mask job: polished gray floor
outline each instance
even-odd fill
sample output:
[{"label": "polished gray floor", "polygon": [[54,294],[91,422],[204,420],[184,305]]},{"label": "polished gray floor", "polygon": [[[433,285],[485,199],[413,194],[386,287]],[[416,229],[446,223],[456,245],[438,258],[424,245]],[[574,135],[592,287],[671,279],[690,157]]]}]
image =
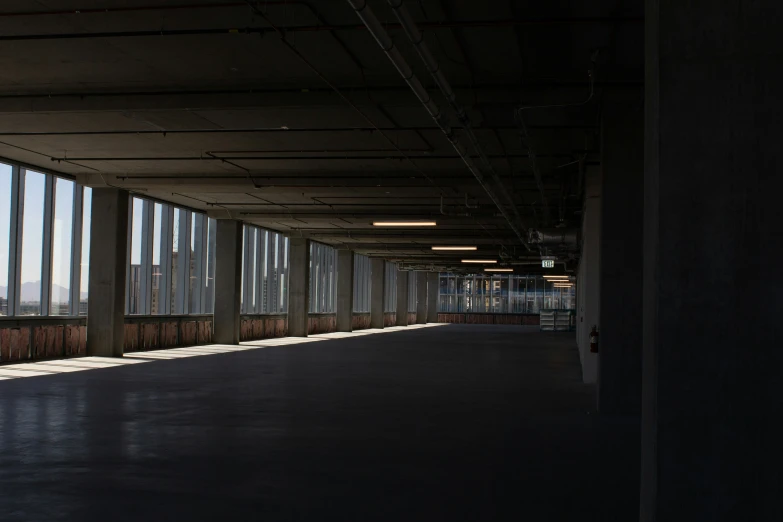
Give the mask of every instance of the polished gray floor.
[{"label": "polished gray floor", "polygon": [[571,334],[543,333],[524,327],[453,325],[263,348],[233,353],[155,361],[95,370],[0,381],[0,521],[213,520],[469,521],[490,520],[569,521],[629,521],[638,518],[638,419],[599,418],[593,410],[593,389],[581,383],[578,357]]}]

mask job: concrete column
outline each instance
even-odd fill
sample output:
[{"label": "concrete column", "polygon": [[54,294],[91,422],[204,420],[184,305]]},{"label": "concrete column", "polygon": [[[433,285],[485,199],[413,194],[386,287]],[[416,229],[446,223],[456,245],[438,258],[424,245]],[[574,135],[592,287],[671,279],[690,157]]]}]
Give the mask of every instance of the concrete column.
[{"label": "concrete column", "polygon": [[124,322],[128,228],[128,215],[129,195],[127,191],[114,188],[93,188],[91,208],[88,301],[87,330],[89,333],[86,345],[86,351],[88,356],[120,357],[123,355],[124,337]]},{"label": "concrete column", "polygon": [[415,276],[417,279],[417,293],[416,316],[416,324],[427,324],[427,308],[428,304],[427,293],[427,289],[428,285],[427,280],[427,272],[415,272]]},{"label": "concrete column", "polygon": [[371,293],[370,300],[371,328],[381,329],[384,328],[384,307],[385,285],[385,260],[372,257],[370,261],[371,271]]},{"label": "concrete column", "polygon": [[602,159],[600,270],[600,340],[598,360],[598,408],[601,413],[614,414],[639,414],[641,407],[642,306],[643,238],[644,119],[643,114],[643,93],[639,92],[605,93],[602,108]]},{"label": "concrete column", "polygon": [[215,295],[213,335],[214,342],[220,344],[238,344],[240,340],[241,284],[242,280],[243,226],[241,222],[229,219],[217,219],[215,271],[214,282]]},{"label": "concrete column", "polygon": [[397,285],[396,316],[396,326],[408,326],[408,282],[409,272],[407,271],[397,270],[396,287]]},{"label": "concrete column", "polygon": [[428,272],[426,277],[427,285],[427,323],[438,323],[438,313],[439,281],[439,272]]},{"label": "concrete column", "polygon": [[353,321],[353,299],[354,263],[354,252],[346,249],[341,249],[337,251],[337,284],[336,323],[337,331],[344,332],[351,332]]},{"label": "concrete column", "polygon": [[641,518],[643,522],[682,520],[783,520],[783,503],[779,500],[783,478],[783,430],[779,421],[783,408],[783,353],[779,321],[783,314],[781,271],[783,207],[780,202],[783,185],[780,160],[783,78],[779,68],[783,45],[779,24],[771,22],[770,13],[779,12],[779,1],[761,0],[749,8],[745,2],[647,2],[645,17],[646,62],[645,85],[645,174]]},{"label": "concrete column", "polygon": [[309,301],[310,255],[310,239],[291,237],[289,248],[289,290],[288,313],[288,335],[294,337],[306,337],[308,333]]},{"label": "concrete column", "polygon": [[601,229],[601,172],[596,168],[591,168],[586,171],[585,182],[585,189],[586,197],[583,214],[582,235],[582,246],[577,284],[580,295],[578,301],[579,305],[577,323],[577,341],[582,369],[583,383],[596,383],[597,379],[598,356],[590,352],[589,343],[589,334],[593,325],[599,326],[600,320],[600,251]]}]

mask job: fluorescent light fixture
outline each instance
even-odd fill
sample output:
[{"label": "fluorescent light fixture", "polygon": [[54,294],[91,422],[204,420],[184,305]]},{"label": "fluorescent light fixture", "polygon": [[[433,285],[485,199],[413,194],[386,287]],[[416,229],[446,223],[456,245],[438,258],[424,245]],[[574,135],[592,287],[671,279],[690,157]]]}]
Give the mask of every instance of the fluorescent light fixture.
[{"label": "fluorescent light fixture", "polygon": [[434,251],[476,251],[478,247],[474,246],[433,246],[430,248]]},{"label": "fluorescent light fixture", "polygon": [[515,270],[512,268],[486,268],[485,271],[488,272],[512,272]]},{"label": "fluorescent light fixture", "polygon": [[431,226],[435,226],[438,224],[433,221],[379,221],[371,223],[373,226],[380,227],[408,227]]},{"label": "fluorescent light fixture", "polygon": [[572,284],[554,284],[553,287],[556,288],[569,288],[575,286]]},{"label": "fluorescent light fixture", "polygon": [[547,275],[543,275],[544,278],[552,280],[553,279],[561,279],[566,280],[570,279],[570,276],[559,276]]},{"label": "fluorescent light fixture", "polygon": [[497,263],[497,260],[481,259],[464,259],[460,261],[463,263],[468,263],[487,264],[493,264]]}]

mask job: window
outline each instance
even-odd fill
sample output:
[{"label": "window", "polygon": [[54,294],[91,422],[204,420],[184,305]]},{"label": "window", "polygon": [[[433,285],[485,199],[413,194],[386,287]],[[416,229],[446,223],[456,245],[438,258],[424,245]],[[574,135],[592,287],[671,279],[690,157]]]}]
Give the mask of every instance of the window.
[{"label": "window", "polygon": [[397,290],[396,286],[397,282],[397,266],[395,263],[385,262],[385,288],[386,290],[384,298],[384,312],[390,313],[391,312],[396,312],[396,306]]},{"label": "window", "polygon": [[336,309],[336,249],[316,242],[310,242],[310,313],[334,313]]},{"label": "window", "polygon": [[541,309],[550,308],[572,310],[575,306],[575,287],[565,288],[554,288],[553,284],[545,281],[540,275],[494,275],[488,277],[484,275],[457,275],[441,273],[439,288],[439,312],[514,313],[539,313]]},{"label": "window", "polygon": [[[276,314],[285,313],[287,309],[287,302],[289,241],[280,234],[250,225],[244,225],[243,231],[242,277],[241,294],[242,304],[241,309],[243,314]],[[212,266],[212,273],[214,278],[214,256]]]},{"label": "window", "polygon": [[47,182],[46,175],[31,171],[25,171],[23,175],[24,179],[24,197],[21,259],[21,283],[19,299],[20,303],[18,315],[41,315],[43,243],[44,227],[44,209],[48,194],[46,188]]},{"label": "window", "polygon": [[408,312],[416,312],[417,302],[417,293],[418,287],[417,282],[419,273],[412,271],[407,272],[408,276],[408,301],[407,306]]},{"label": "window", "polygon": [[52,236],[51,293],[49,303],[49,315],[70,315],[71,285],[72,239],[74,216],[74,182],[57,177],[54,187],[54,219]]},{"label": "window", "polygon": [[63,177],[28,170],[16,165],[0,164],[0,316],[43,315],[74,315],[78,313],[82,294],[81,289],[82,229],[84,188]]},{"label": "window", "polygon": [[354,285],[353,289],[354,297],[354,312],[359,313],[370,313],[370,289],[371,285],[370,280],[371,276],[370,267],[370,258],[366,256],[358,254],[354,254]]}]

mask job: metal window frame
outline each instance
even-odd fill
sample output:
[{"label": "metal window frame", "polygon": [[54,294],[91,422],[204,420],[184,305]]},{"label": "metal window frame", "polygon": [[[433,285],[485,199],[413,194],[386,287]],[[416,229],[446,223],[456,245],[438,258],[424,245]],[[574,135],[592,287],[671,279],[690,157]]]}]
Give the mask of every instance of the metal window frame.
[{"label": "metal window frame", "polygon": [[7,298],[8,302],[8,316],[16,316],[20,309],[21,275],[22,239],[24,212],[25,178],[21,168],[17,165],[11,165],[12,172],[10,221],[9,232],[9,265]]},{"label": "metal window frame", "polygon": [[191,224],[192,220],[190,211],[179,208],[174,209],[179,213],[179,224],[177,241],[178,245],[177,268],[177,290],[174,301],[174,313],[184,315],[189,313],[190,275],[190,252]]},{"label": "metal window frame", "polygon": [[216,219],[205,216],[207,223],[206,263],[205,282],[205,286],[204,313],[214,313],[215,286],[214,285],[216,256],[216,235],[217,221]]},{"label": "metal window frame", "polygon": [[43,226],[43,231],[41,257],[40,311],[39,316],[50,316],[51,299],[52,269],[53,228],[55,188],[54,177],[48,174],[42,174],[45,176]]},{"label": "metal window frame", "polygon": [[141,315],[149,315],[151,311],[152,289],[152,262],[153,246],[154,224],[154,204],[148,200],[141,199],[142,203],[141,238],[141,245],[139,279],[139,309],[137,313]]},{"label": "metal window frame", "polygon": [[160,259],[160,277],[158,293],[158,311],[156,315],[169,315],[171,310],[171,289],[173,246],[173,227],[174,207],[170,205],[162,204],[161,214]]}]

